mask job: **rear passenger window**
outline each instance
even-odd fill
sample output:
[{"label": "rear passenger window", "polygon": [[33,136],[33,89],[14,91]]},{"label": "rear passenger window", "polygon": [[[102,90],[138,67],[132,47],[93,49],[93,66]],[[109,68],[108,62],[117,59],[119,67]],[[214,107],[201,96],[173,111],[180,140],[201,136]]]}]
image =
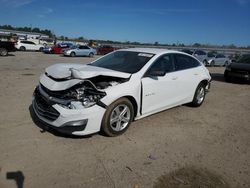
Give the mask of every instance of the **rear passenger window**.
[{"label": "rear passenger window", "polygon": [[171,72],[175,69],[174,68],[172,61],[171,55],[164,55],[162,56],[155,61],[148,71],[148,72],[155,71],[160,71],[164,70],[167,72],[165,73]]},{"label": "rear passenger window", "polygon": [[200,63],[195,59],[189,56],[181,54],[175,54],[175,69],[176,71],[192,68],[199,66],[200,66]]}]

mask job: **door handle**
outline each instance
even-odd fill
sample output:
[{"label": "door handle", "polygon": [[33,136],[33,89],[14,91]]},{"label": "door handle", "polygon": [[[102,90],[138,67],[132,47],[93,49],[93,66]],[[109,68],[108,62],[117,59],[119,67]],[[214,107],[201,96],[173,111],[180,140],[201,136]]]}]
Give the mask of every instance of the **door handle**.
[{"label": "door handle", "polygon": [[172,77],[172,80],[177,80],[179,78],[177,77]]},{"label": "door handle", "polygon": [[196,76],[200,74],[198,73],[194,73],[195,76],[196,74]]}]

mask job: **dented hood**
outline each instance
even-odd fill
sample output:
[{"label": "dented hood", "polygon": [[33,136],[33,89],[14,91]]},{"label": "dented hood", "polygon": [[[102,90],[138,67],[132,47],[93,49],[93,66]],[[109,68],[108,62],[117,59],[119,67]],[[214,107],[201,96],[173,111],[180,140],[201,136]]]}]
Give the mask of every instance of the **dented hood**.
[{"label": "dented hood", "polygon": [[52,77],[58,79],[67,78],[69,77],[77,79],[85,79],[92,78],[98,76],[107,76],[124,78],[128,78],[132,75],[130,74],[112,70],[110,69],[103,68],[89,65],[73,64],[56,64],[46,68],[46,73]]}]

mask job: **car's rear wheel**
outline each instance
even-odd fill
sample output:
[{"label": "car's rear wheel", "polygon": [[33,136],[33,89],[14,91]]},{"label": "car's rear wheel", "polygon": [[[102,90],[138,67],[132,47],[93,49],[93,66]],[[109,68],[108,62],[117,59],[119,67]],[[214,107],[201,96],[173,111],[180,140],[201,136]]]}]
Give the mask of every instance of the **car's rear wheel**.
[{"label": "car's rear wheel", "polygon": [[194,95],[193,100],[191,103],[191,106],[196,107],[197,107],[201,106],[203,102],[205,99],[206,92],[205,91],[205,87],[206,87],[204,83],[201,82],[197,87]]},{"label": "car's rear wheel", "polygon": [[126,98],[121,98],[109,105],[105,113],[102,121],[101,130],[105,135],[113,137],[116,136],[123,134],[128,128],[130,124],[134,117],[134,111],[132,103]]},{"label": "car's rear wheel", "polygon": [[39,51],[42,52],[44,48],[42,46],[41,48],[40,46]]},{"label": "car's rear wheel", "polygon": [[0,56],[7,56],[8,55],[8,51],[4,48],[0,48]]},{"label": "car's rear wheel", "polygon": [[20,51],[26,51],[26,48],[23,46],[21,46],[20,49]]},{"label": "car's rear wheel", "polygon": [[70,55],[71,57],[75,57],[76,56],[75,52],[71,52]]},{"label": "car's rear wheel", "polygon": [[91,52],[89,55],[89,57],[93,57],[95,55]]}]

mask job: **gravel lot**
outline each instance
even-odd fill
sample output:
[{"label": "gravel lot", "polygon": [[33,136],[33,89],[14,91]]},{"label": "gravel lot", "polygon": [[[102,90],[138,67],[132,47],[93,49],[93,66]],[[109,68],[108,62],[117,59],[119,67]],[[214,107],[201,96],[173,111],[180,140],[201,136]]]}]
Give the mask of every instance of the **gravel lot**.
[{"label": "gravel lot", "polygon": [[[210,92],[201,108],[193,108],[186,106],[181,106],[156,114],[133,123],[124,135],[113,138],[106,137],[98,134],[85,138],[72,138],[41,131],[31,119],[29,109],[33,91],[39,80],[39,76],[47,66],[57,63],[83,63],[91,62],[91,58],[84,57],[76,58],[62,57],[58,55],[48,55],[37,52],[16,52],[7,57],[0,57],[0,82],[1,86],[0,97],[0,187],[17,187],[15,179],[20,183],[24,180],[23,187],[91,187],[95,188],[100,187],[104,188],[109,187],[125,188],[142,187],[163,187],[160,182],[164,183],[164,177],[171,178],[184,187],[190,183],[179,173],[187,168],[190,173],[198,169],[205,170],[217,177],[223,186],[228,185],[233,188],[250,188],[250,85],[225,83],[223,79],[224,67],[209,68],[214,79]],[[181,175],[177,178],[171,175],[176,171]]]}]

